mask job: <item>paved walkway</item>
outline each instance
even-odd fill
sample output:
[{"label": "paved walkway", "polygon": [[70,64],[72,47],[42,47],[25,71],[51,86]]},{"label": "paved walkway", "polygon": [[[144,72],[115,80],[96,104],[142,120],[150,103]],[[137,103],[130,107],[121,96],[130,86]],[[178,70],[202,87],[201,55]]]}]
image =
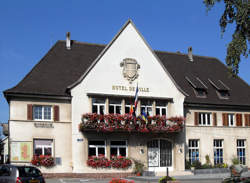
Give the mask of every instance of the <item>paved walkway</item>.
[{"label": "paved walkway", "polygon": [[[213,180],[211,179],[219,180],[219,179],[221,180],[225,178],[230,177],[230,173],[218,173],[214,174],[200,174],[192,175],[188,175],[180,176],[182,175],[176,176],[172,176],[177,180],[208,180]],[[160,177],[151,177],[142,176],[138,177],[131,177],[131,179],[141,181],[154,181],[159,180]],[[250,171],[246,172],[245,171],[242,175],[242,177],[250,177]]]}]

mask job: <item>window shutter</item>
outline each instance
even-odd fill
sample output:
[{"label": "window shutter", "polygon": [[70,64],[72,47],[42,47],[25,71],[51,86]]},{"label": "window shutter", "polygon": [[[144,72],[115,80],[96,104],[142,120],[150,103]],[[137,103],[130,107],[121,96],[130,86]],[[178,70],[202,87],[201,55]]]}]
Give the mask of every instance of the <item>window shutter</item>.
[{"label": "window shutter", "polygon": [[245,126],[250,126],[250,115],[248,114],[243,115],[245,116]]},{"label": "window shutter", "polygon": [[56,105],[52,108],[54,109],[53,113],[54,111],[54,121],[59,121],[59,107],[60,106]]},{"label": "window shutter", "polygon": [[33,108],[32,104],[28,104],[27,107],[27,120],[33,120]]},{"label": "window shutter", "polygon": [[217,126],[217,114],[215,113],[213,113],[213,126]]},{"label": "window shutter", "polygon": [[198,124],[199,117],[199,113],[197,112],[196,112],[194,114],[194,125],[197,126],[198,126],[199,122]]},{"label": "window shutter", "polygon": [[223,120],[223,126],[228,126],[229,125],[228,122],[228,115],[225,113],[222,114]]},{"label": "window shutter", "polygon": [[236,114],[236,126],[242,126],[242,114]]}]

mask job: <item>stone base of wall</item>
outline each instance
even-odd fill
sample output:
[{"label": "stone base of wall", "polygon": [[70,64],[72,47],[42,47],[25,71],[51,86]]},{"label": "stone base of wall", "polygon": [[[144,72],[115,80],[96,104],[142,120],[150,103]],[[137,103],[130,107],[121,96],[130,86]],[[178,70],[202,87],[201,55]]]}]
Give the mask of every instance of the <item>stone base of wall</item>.
[{"label": "stone base of wall", "polygon": [[130,176],[135,176],[135,174],[131,173],[43,173],[44,178],[94,178],[98,179],[107,178],[124,178]]}]

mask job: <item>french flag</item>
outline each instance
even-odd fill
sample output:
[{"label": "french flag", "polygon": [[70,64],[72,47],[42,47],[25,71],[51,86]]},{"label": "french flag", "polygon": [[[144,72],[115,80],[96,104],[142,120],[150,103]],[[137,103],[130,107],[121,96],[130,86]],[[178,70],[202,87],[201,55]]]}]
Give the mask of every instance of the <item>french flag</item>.
[{"label": "french flag", "polygon": [[134,112],[135,113],[137,108],[138,100],[138,82],[137,84],[135,96],[134,107],[135,107]]}]

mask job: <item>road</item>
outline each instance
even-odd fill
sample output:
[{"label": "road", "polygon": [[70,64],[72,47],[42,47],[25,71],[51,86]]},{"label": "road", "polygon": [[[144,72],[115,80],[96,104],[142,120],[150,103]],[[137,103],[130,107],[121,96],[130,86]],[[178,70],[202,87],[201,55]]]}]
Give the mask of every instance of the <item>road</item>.
[{"label": "road", "polygon": [[[63,179],[46,179],[46,183],[110,183],[108,182],[112,179],[76,179],[69,179],[71,178],[66,179],[62,178]],[[201,180],[193,179],[189,179],[191,180],[182,180],[179,182],[184,183],[221,183],[222,180],[220,179]],[[135,183],[158,183],[158,181],[157,180],[149,181],[137,181],[136,179]],[[130,180],[132,179],[127,179]]]}]

